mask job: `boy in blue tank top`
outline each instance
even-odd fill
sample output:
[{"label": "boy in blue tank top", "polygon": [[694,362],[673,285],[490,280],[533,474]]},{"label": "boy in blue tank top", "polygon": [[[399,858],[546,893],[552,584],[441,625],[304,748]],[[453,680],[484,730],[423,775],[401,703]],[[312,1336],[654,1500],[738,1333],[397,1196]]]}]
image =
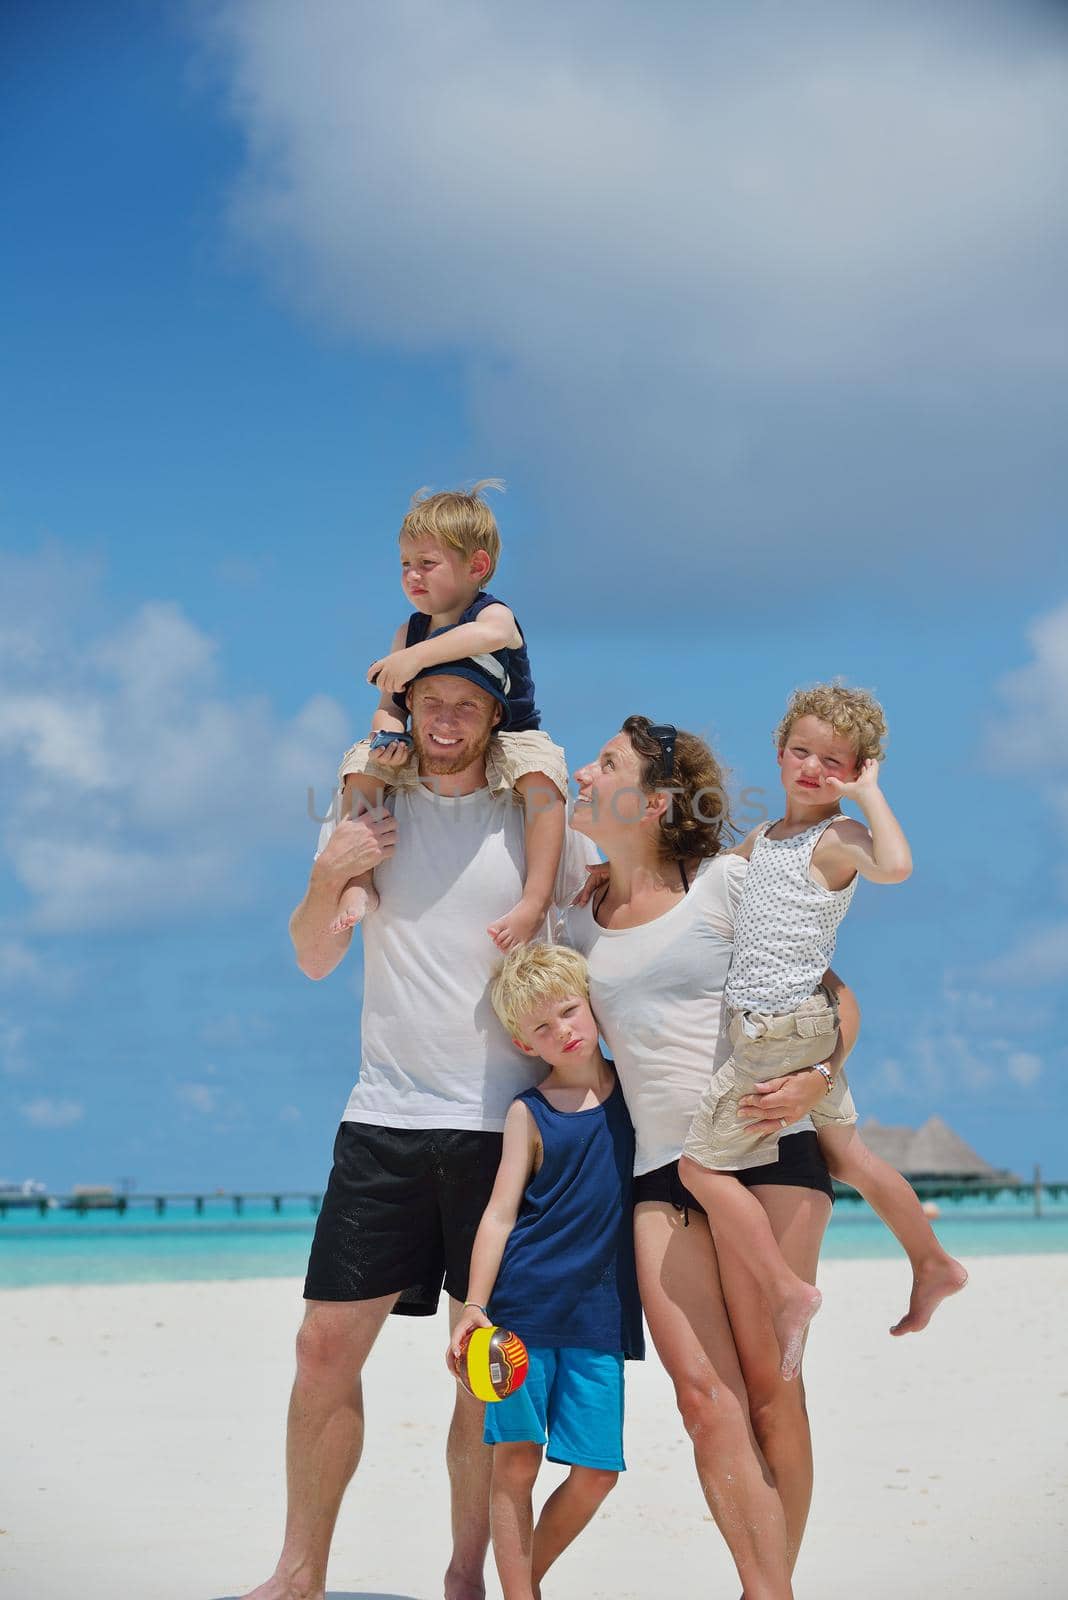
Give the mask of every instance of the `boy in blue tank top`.
[{"label": "boy in blue tank top", "polygon": [[[407,690],[414,679],[472,658],[500,684],[506,706],[487,755],[487,781],[492,791],[513,794],[525,808],[525,881],[521,901],[486,930],[502,953],[540,933],[548,913],[564,838],[568,775],[564,752],[541,729],[526,641],[511,609],[483,588],[493,576],[502,546],[495,518],[480,491],[503,486],[489,478],[466,490],[415,495],[399,532],[403,590],[415,609],[395,632],[389,654],[371,663],[366,679],[381,691],[369,738],[359,741],[344,756],[339,775],[343,788],[342,815],[382,805],[385,788],[409,787],[420,782],[408,725]],[[370,873],[343,886],[331,932],[358,924],[379,903]],[[429,750],[438,772],[446,771],[449,744]]]},{"label": "boy in blue tank top", "polygon": [[[765,1293],[780,1346],[784,1379],[797,1376],[808,1324],[822,1302],[818,1290],[792,1272],[776,1242],[767,1214],[746,1182],[759,1184],[759,1170],[777,1159],[780,1128],[769,1134],[746,1124],[738,1104],[759,1083],[807,1070],[826,1079],[825,1096],[810,1113],[830,1173],[860,1192],[898,1238],[914,1267],[909,1312],[890,1330],[897,1335],[923,1329],[941,1300],[963,1288],[968,1274],[941,1247],[912,1188],[897,1170],[870,1151],[856,1130],[857,1114],[844,1072],[834,1075],[827,1062],[837,1039],[837,1008],[821,979],[831,965],[838,926],[849,908],[859,877],[878,884],[902,883],[912,872],[909,844],[878,784],[887,727],[882,707],[868,692],[833,682],[795,692],[775,735],[786,802],[784,818],[755,828],[737,849],[750,863],[735,924],[734,952],[724,994],[730,1013],[731,1056],[715,1074],[691,1124],[678,1170],[681,1180],[705,1211],[718,1246],[740,1252]],[[858,805],[868,826],[842,814],[839,803],[846,797]]]},{"label": "boy in blue tank top", "polygon": [[[446,1359],[452,1371],[473,1328],[497,1325],[512,1329],[526,1344],[531,1364],[524,1385],[509,1398],[486,1406],[485,1440],[494,1447],[491,1499],[492,1544],[505,1600],[535,1600],[546,1570],[586,1526],[623,1471],[623,1360],[643,1358],[644,1346],[632,1237],[633,1132],[615,1071],[601,1053],[583,956],[568,948],[531,944],[512,950],[493,983],[491,998],[498,1016],[524,1054],[540,1057],[552,1070],[538,1086],[517,1097],[507,1114],[498,1176],[474,1243],[464,1314],[456,1325]],[[570,1465],[570,1474],[547,1500],[535,1527],[531,1495],[544,1450],[550,1460]]]}]

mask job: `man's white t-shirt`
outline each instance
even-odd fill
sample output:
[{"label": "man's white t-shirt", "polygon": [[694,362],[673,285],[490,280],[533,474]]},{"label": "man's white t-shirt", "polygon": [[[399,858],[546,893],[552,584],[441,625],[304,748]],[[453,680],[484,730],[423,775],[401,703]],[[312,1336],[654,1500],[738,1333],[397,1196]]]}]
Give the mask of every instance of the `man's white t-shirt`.
[{"label": "man's white t-shirt", "polygon": [[[615,1063],[636,1135],[635,1176],[651,1172],[679,1158],[692,1117],[712,1075],[729,1055],[724,988],[733,949],[734,920],[748,866],[740,855],[723,854],[702,862],[683,898],[654,921],[630,929],[602,929],[593,917],[592,903],[566,911],[558,927],[558,938],[587,956],[592,1006]],[[792,1133],[812,1126],[808,1118],[784,1131]]]},{"label": "man's white t-shirt", "polygon": [[[544,1075],[544,1064],[519,1052],[495,1016],[489,998],[489,984],[502,956],[485,930],[520,900],[525,876],[524,812],[509,793],[497,798],[486,787],[460,797],[441,796],[422,785],[393,791],[388,803],[399,824],[395,854],[374,870],[380,905],[363,923],[364,972],[360,1074],[342,1119],[392,1128],[438,1128],[500,1131],[512,1099]],[[554,896],[556,906],[567,906],[585,880],[587,864],[598,858],[593,846],[568,829]],[[320,840],[320,851],[332,829],[328,823]]]}]

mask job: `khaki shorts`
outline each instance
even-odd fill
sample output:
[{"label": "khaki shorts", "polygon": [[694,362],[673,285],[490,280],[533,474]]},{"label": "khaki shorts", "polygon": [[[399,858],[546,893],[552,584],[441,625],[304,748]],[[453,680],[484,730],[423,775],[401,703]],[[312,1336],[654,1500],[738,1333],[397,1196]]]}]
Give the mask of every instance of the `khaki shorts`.
[{"label": "khaki shorts", "polygon": [[[486,764],[488,786],[494,794],[514,790],[518,779],[532,773],[543,773],[567,802],[569,778],[565,752],[540,729],[515,733],[504,731],[492,737],[487,751]],[[345,778],[350,774],[366,774],[390,788],[414,787],[419,781],[413,752],[402,766],[383,765],[370,755],[370,739],[360,741],[346,752],[339,769],[339,781],[343,787]]]},{"label": "khaki shorts", "polygon": [[[731,1056],[714,1075],[693,1119],[682,1153],[700,1165],[710,1170],[737,1171],[777,1162],[779,1133],[755,1135],[738,1115],[738,1103],[760,1081],[791,1074],[827,1060],[838,1040],[838,1010],[832,995],[822,985],[792,1013],[733,1012],[730,1023]],[[817,1130],[826,1125],[851,1125],[857,1121],[857,1113],[844,1072],[839,1072],[825,1098],[809,1114]]]}]

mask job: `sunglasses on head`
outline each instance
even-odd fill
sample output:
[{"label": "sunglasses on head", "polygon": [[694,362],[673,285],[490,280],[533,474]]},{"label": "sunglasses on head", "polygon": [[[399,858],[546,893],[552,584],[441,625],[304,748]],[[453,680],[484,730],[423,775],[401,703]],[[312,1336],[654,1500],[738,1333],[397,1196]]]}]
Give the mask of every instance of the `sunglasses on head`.
[{"label": "sunglasses on head", "polygon": [[663,776],[667,781],[673,776],[675,756],[675,746],[678,729],[673,725],[665,724],[663,725],[650,725],[647,731],[649,735],[659,743],[664,769]]}]

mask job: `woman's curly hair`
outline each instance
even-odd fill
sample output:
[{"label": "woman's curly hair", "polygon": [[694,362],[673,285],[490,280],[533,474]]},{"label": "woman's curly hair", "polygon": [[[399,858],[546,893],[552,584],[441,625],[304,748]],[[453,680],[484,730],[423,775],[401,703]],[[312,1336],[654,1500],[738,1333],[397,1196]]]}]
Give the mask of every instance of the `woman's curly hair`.
[{"label": "woman's curly hair", "polygon": [[662,857],[669,861],[713,857],[732,845],[734,829],[730,816],[725,770],[702,738],[680,729],[676,734],[673,769],[670,777],[665,776],[663,746],[650,730],[654,724],[646,717],[636,715],[628,717],[622,726],[641,762],[640,773],[641,786],[650,793],[665,789],[669,790],[671,803],[660,824]]}]

